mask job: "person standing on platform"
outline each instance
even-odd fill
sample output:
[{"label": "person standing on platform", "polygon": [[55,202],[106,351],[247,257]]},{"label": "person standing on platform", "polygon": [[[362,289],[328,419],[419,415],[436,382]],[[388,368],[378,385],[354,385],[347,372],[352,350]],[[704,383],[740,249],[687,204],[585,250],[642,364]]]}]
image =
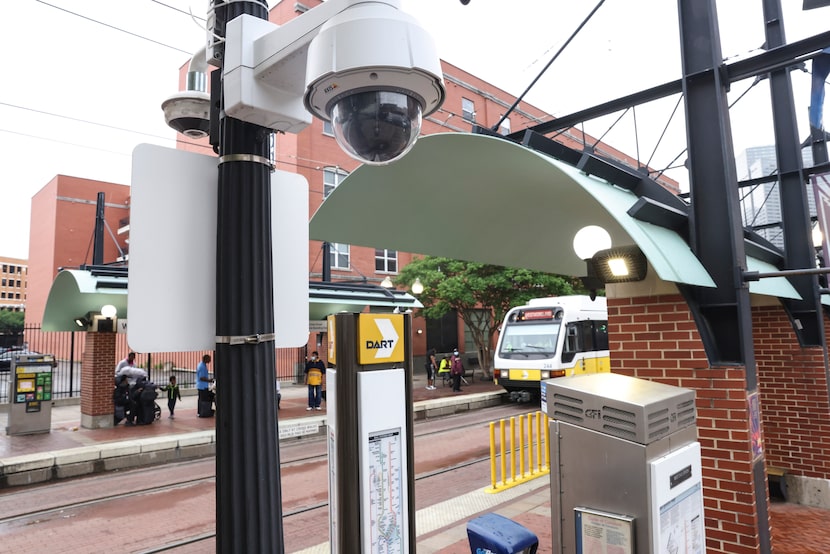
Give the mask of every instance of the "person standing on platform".
[{"label": "person standing on platform", "polygon": [[169,416],[170,419],[174,419],[174,413],[177,400],[181,400],[180,390],[177,384],[176,376],[170,376],[168,385],[160,388],[162,391],[166,391],[167,393]]},{"label": "person standing on platform", "polygon": [[429,350],[427,354],[427,358],[425,363],[425,367],[427,374],[427,383],[426,390],[435,390],[434,381],[438,366],[436,358],[436,352],[434,348]]},{"label": "person standing on platform", "polygon": [[450,359],[452,382],[452,390],[455,392],[461,392],[461,381],[463,373],[463,365],[458,350],[456,349]]},{"label": "person standing on platform", "polygon": [[314,409],[321,410],[321,395],[323,376],[326,370],[325,366],[318,356],[318,351],[313,351],[311,358],[307,363],[304,370],[306,383],[308,387],[308,404],[307,411]]},{"label": "person standing on platform", "polygon": [[213,404],[213,394],[210,390],[210,386],[214,381],[210,376],[207,365],[211,360],[211,356],[207,354],[203,356],[202,361],[198,364],[196,374],[196,385],[198,396],[198,400],[197,413],[198,417],[211,417],[214,415]]},{"label": "person standing on platform", "polygon": [[126,358],[117,364],[115,371],[116,382],[120,376],[126,376],[130,386],[135,385],[136,381],[141,378],[147,379],[148,375],[145,370],[135,365],[136,352],[130,352]]}]

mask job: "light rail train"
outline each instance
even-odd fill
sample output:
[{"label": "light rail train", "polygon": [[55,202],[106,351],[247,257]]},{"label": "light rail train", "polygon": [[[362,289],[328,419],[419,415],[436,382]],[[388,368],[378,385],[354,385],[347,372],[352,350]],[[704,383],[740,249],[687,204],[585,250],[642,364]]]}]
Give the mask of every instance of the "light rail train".
[{"label": "light rail train", "polygon": [[610,371],[606,298],[600,296],[593,300],[586,296],[563,296],[532,299],[525,305],[512,308],[506,315],[502,324],[494,359],[494,381],[510,392],[510,400],[524,402],[539,399],[541,381],[552,378]]}]

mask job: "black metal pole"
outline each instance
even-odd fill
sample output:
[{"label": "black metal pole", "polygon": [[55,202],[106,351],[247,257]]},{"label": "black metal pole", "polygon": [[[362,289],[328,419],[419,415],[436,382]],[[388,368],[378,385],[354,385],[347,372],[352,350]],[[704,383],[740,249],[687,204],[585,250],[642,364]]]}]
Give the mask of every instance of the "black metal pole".
[{"label": "black metal pole", "polygon": [[322,252],[322,282],[331,282],[331,256],[330,251],[331,247],[329,242],[323,242],[321,246]]},{"label": "black metal pole", "polygon": [[74,362],[75,340],[75,331],[72,331],[70,337],[70,345],[69,368],[69,395],[70,399],[73,395],[74,375]]},{"label": "black metal pole", "polygon": [[[811,239],[811,226],[802,160],[802,153],[798,133],[792,86],[789,72],[791,68],[783,68],[771,72],[769,76],[777,164],[780,184],[779,189],[786,269],[806,268],[815,265],[815,253]],[[801,273],[790,278],[790,282],[800,295],[801,299],[781,299],[793,322],[799,342],[802,346],[824,346],[823,316],[816,276]],[[781,0],[763,0],[766,42],[769,48],[775,48],[786,44]]]},{"label": "black metal pole", "polygon": [[[220,127],[216,276],[216,319],[217,339],[214,372],[217,381],[216,460],[216,551],[222,553],[261,552],[284,553],[282,521],[277,412],[275,398],[275,364],[271,242],[271,206],[269,154],[270,130],[228,117],[220,110]],[[245,13],[267,20],[267,7],[260,2],[228,2],[222,4],[225,22]]]},{"label": "black metal pole", "polygon": [[94,228],[93,251],[92,265],[102,265],[104,260],[103,250],[104,232],[105,197],[104,192],[98,192],[96,206],[96,216]]}]

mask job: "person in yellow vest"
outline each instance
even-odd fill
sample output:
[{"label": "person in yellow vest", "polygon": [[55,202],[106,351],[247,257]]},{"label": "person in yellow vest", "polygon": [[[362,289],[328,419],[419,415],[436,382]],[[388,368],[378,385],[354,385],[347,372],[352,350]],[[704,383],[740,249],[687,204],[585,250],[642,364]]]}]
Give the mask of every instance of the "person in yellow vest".
[{"label": "person in yellow vest", "polygon": [[304,372],[305,374],[305,381],[308,387],[308,406],[305,410],[309,411],[314,409],[321,410],[321,395],[323,376],[325,373],[325,366],[318,356],[318,352],[314,351],[310,360],[306,363]]},{"label": "person in yellow vest", "polygon": [[451,365],[449,357],[444,356],[441,361],[438,371],[438,376],[441,378],[444,385],[451,380]]}]

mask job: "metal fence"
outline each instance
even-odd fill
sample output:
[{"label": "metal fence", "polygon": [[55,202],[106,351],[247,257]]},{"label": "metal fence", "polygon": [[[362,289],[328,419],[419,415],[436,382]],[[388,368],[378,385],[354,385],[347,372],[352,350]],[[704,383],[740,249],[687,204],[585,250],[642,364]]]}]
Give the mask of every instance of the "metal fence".
[{"label": "metal fence", "polygon": [[[53,398],[57,399],[79,397],[81,392],[81,369],[86,336],[86,332],[43,332],[39,324],[24,327],[23,346],[31,351],[55,356],[57,364],[53,372]],[[136,353],[136,363],[147,371],[151,380],[159,384],[167,383],[172,375],[176,375],[179,386],[183,388],[195,387],[195,371],[204,354],[214,354],[204,350],[203,352],[176,352]],[[275,350],[276,360],[276,377],[283,382],[302,382],[304,365],[306,354],[306,347],[299,348],[280,348]],[[116,355],[113,361],[113,370],[118,362],[130,352],[124,333],[116,336]],[[0,371],[0,403],[7,403],[10,379],[10,371]]]}]

